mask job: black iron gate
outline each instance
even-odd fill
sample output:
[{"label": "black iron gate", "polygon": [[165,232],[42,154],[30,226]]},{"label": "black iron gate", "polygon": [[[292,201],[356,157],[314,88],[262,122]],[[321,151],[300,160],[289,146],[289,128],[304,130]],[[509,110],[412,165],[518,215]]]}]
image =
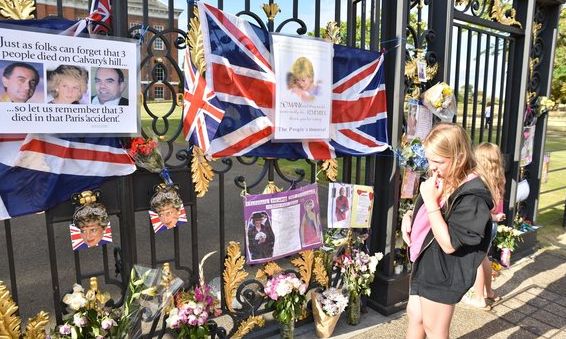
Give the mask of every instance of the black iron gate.
[{"label": "black iron gate", "polygon": [[[559,1],[519,1],[514,5],[521,28],[500,23],[491,18],[496,1],[408,0],[404,1],[355,0],[313,1],[310,13],[305,13],[297,0],[281,1],[282,12],[266,19],[258,4],[245,0],[236,13],[271,31],[321,36],[325,18],[344,24],[343,44],[374,50],[387,49],[385,60],[389,133],[392,147],[397,147],[402,135],[405,94],[414,86],[425,89],[428,84],[415,84],[401,75],[405,73],[405,62],[422,56],[429,66],[439,67],[436,74],[430,82],[444,80],[450,83],[456,92],[459,108],[455,121],[468,129],[474,142],[491,141],[501,145],[508,158],[508,185],[506,203],[509,216],[513,215],[517,181],[520,175],[518,160],[519,143],[525,105],[527,88],[541,95],[549,93],[548,78],[552,64],[552,31],[557,25]],[[141,171],[129,177],[117,179],[101,188],[102,198],[112,215],[116,246],[104,245],[98,254],[80,254],[63,247],[66,225],[72,218],[73,207],[67,202],[45,213],[46,245],[53,305],[59,323],[62,315],[61,297],[75,281],[80,282],[91,276],[102,276],[106,284],[117,286],[117,296],[125,287],[129,271],[135,262],[155,267],[165,262],[173,262],[176,270],[189,282],[194,281],[200,257],[212,250],[218,250],[217,265],[206,270],[207,277],[221,276],[229,240],[243,241],[239,193],[244,188],[256,192],[269,182],[286,188],[302,181],[314,182],[318,168],[316,163],[308,161],[293,173],[284,173],[282,160],[249,158],[222,159],[214,163],[216,177],[206,197],[196,199],[189,170],[191,155],[179,139],[181,128],[177,107],[182,104],[177,98],[183,91],[183,74],[178,61],[186,46],[187,27],[178,28],[181,21],[189,23],[195,2],[189,1],[180,16],[173,0],[164,5],[155,1],[117,1],[113,7],[113,35],[138,39],[142,45],[141,65],[143,109],[147,123],[141,133],[158,137],[174,181],[181,186],[182,197],[190,216],[188,229],[176,229],[168,237],[158,237],[151,232],[146,212],[153,188],[160,180],[157,176]],[[407,297],[408,274],[395,274],[393,268],[400,186],[399,170],[392,152],[387,151],[375,156],[341,159],[341,181],[373,185],[378,198],[368,244],[372,252],[381,251],[387,256],[382,260],[368,305],[385,314],[390,314],[402,308]],[[23,227],[18,219],[4,222],[4,235],[7,261],[0,277],[9,279],[13,296],[22,303],[30,301],[20,293],[28,294],[29,287],[22,284],[17,266],[26,264],[19,261],[17,255],[25,245],[13,236],[13,224]],[[537,130],[536,159],[526,172],[535,188],[527,207],[535,214],[544,141],[546,116],[536,123],[544,126]],[[254,301],[237,312],[229,312],[225,301],[222,310],[231,315],[233,327],[228,331],[231,335],[248,315],[268,312],[243,285],[236,296]],[[65,1],[59,0],[48,14],[64,16]],[[538,22],[547,22],[533,40],[531,32]],[[540,61],[529,70],[530,50]],[[486,124],[484,112],[492,104],[491,123]],[[212,4],[227,10],[228,3],[220,0]],[[153,104],[162,98],[164,103],[157,110]],[[23,313],[35,311],[23,306]],[[134,16],[132,8],[140,9]],[[86,14],[86,1],[82,2]]]}]

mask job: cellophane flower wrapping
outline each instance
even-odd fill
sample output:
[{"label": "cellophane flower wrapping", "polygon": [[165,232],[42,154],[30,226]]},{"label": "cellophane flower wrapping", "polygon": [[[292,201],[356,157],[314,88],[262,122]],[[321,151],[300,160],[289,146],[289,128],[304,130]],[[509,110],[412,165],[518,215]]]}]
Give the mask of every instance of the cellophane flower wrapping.
[{"label": "cellophane flower wrapping", "polygon": [[153,173],[161,173],[165,167],[164,161],[158,147],[158,143],[155,139],[151,138],[136,137],[131,139],[130,146],[128,150],[129,154],[135,162],[136,166],[143,168]]},{"label": "cellophane flower wrapping", "polygon": [[157,286],[158,280],[152,278],[157,275],[156,270],[136,266],[132,270],[128,289],[122,306],[114,308],[106,305],[106,301],[110,300],[110,296],[103,292],[85,291],[81,285],[77,284],[73,285],[73,292],[65,295],[63,301],[67,306],[68,313],[63,317],[64,323],[50,333],[50,338],[75,338],[79,339],[88,338],[137,338],[142,335],[140,323],[141,315],[148,310],[149,303],[153,300],[158,300],[162,295]]},{"label": "cellophane flower wrapping", "polygon": [[345,309],[348,304],[348,296],[346,295],[344,290],[332,287],[323,291],[313,291],[311,295],[313,314],[315,325],[316,335],[320,338],[327,338],[331,336],[334,330],[340,315]]},{"label": "cellophane flower wrapping", "polygon": [[281,323],[286,323],[291,322],[298,318],[302,314],[302,309],[305,303],[306,299],[305,295],[307,290],[307,284],[303,283],[294,273],[288,273],[282,272],[271,277],[267,282],[264,288],[264,293],[269,299],[266,307],[274,307],[275,309],[273,314],[275,319]]},{"label": "cellophane flower wrapping", "polygon": [[456,100],[452,88],[447,84],[441,81],[430,88],[423,93],[422,102],[429,110],[443,121],[447,122],[451,122],[456,112]]},{"label": "cellophane flower wrapping", "polygon": [[415,138],[410,141],[404,140],[402,144],[400,149],[395,152],[399,161],[399,166],[402,168],[409,168],[416,172],[425,172],[428,168],[428,162],[425,155],[424,148],[420,139]]},{"label": "cellophane flower wrapping", "polygon": [[520,238],[520,236],[523,232],[513,227],[502,225],[498,225],[497,229],[497,233],[494,242],[496,244],[497,248],[502,249],[506,248],[512,251],[515,249]]}]

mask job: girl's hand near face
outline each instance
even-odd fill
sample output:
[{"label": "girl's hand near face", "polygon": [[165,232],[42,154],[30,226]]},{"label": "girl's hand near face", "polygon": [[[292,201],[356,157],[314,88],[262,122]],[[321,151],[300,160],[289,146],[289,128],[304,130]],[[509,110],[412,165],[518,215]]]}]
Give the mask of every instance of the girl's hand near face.
[{"label": "girl's hand near face", "polygon": [[437,208],[441,198],[442,194],[443,186],[442,180],[438,178],[438,174],[434,171],[433,175],[423,182],[420,186],[420,192],[424,202],[427,208],[431,206],[431,204],[435,204],[434,208]]}]

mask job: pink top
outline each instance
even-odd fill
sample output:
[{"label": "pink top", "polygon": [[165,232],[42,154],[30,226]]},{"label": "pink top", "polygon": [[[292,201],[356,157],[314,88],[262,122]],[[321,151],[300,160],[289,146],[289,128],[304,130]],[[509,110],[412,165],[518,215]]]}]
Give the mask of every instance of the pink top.
[{"label": "pink top", "polygon": [[493,212],[495,214],[503,213],[503,201],[501,198],[497,204],[494,209]]},{"label": "pink top", "polygon": [[[414,219],[414,220],[410,235],[411,244],[410,249],[410,259],[412,263],[417,259],[420,252],[422,248],[424,240],[426,236],[431,228],[430,222],[428,216],[428,210],[427,212],[424,202],[419,209]],[[461,183],[464,184],[478,176],[473,173],[467,176],[467,178]],[[443,200],[439,205],[441,208],[444,204]]]},{"label": "pink top", "polygon": [[410,236],[411,243],[410,250],[410,261],[413,262],[417,259],[423,244],[425,238],[431,227],[428,216],[427,209],[423,203],[419,209],[415,217],[411,231]]}]

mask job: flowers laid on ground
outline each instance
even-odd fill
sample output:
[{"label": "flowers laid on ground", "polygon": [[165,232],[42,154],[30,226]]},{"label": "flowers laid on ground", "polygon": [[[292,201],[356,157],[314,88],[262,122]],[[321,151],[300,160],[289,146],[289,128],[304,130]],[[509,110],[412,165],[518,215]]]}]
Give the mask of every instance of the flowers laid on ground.
[{"label": "flowers laid on ground", "polygon": [[419,138],[415,138],[409,142],[405,140],[402,144],[402,147],[395,152],[399,160],[399,166],[403,168],[409,168],[414,171],[419,172],[425,172],[428,168],[428,163],[424,152],[424,148]]},{"label": "flowers laid on ground", "polygon": [[301,315],[303,306],[306,300],[305,294],[308,286],[300,280],[294,273],[286,273],[282,272],[271,277],[267,282],[264,288],[265,295],[270,299],[267,304],[267,307],[274,307],[275,309],[273,313],[274,318],[279,322],[283,324],[294,322]]},{"label": "flowers laid on ground", "polygon": [[341,314],[345,309],[348,304],[348,297],[342,289],[332,287],[320,293],[316,294],[317,301],[322,305],[323,310],[326,315],[333,316]]},{"label": "flowers laid on ground", "polygon": [[158,142],[151,138],[136,137],[131,139],[131,143],[128,152],[138,167],[142,167],[151,172],[156,173],[161,173],[165,166],[161,155],[158,148]]},{"label": "flowers laid on ground", "polygon": [[221,312],[218,299],[213,294],[208,284],[199,285],[188,291],[184,291],[177,294],[175,298],[175,306],[170,312],[166,322],[168,327],[175,330],[178,338],[205,338],[209,333],[209,329],[207,324],[209,318],[219,316]]},{"label": "flowers laid on ground", "polygon": [[499,225],[497,228],[497,233],[494,242],[497,246],[497,248],[502,249],[506,248],[512,251],[515,249],[520,238],[519,237],[522,233],[522,232],[512,227],[507,226],[503,225]]},{"label": "flowers laid on ground", "polygon": [[315,329],[317,337],[322,338],[327,338],[331,336],[341,313],[345,310],[348,305],[348,299],[349,299],[345,290],[332,287],[322,291],[313,291],[311,295],[313,316],[315,324]]},{"label": "flowers laid on ground", "polygon": [[158,287],[151,285],[149,277],[152,270],[148,270],[142,275],[138,275],[133,268],[126,297],[123,306],[119,308],[106,307],[106,303],[110,300],[109,294],[102,292],[98,289],[98,283],[96,278],[90,278],[90,289],[86,293],[82,286],[78,284],[73,285],[73,292],[64,296],[63,301],[67,306],[69,312],[64,318],[64,324],[58,327],[56,331],[51,334],[51,338],[125,338],[131,335],[131,331],[141,314],[139,301],[140,297],[149,298],[156,296]]},{"label": "flowers laid on ground", "polygon": [[346,253],[340,256],[337,260],[337,264],[341,269],[345,285],[348,290],[351,294],[360,295],[364,294],[369,296],[371,292],[370,285],[373,282],[374,276],[378,262],[383,258],[383,254],[379,252],[372,256],[358,249],[353,249],[350,253]]}]

